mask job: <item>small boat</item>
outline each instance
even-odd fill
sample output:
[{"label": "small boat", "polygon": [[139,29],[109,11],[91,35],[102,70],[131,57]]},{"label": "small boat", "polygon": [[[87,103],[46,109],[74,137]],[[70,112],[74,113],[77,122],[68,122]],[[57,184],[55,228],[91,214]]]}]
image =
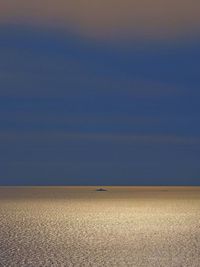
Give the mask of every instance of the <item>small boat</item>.
[{"label": "small boat", "polygon": [[100,192],[104,191],[108,191],[104,188],[99,188],[95,190]]}]

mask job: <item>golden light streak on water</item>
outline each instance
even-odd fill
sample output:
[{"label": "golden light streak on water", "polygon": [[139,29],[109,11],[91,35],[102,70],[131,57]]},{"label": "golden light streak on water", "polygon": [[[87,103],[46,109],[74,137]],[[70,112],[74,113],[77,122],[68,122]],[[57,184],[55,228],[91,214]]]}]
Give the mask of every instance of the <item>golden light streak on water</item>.
[{"label": "golden light streak on water", "polygon": [[137,267],[141,266],[150,267],[200,267],[200,189],[196,187],[185,188],[163,187],[139,187],[106,187],[108,192],[95,192],[96,187],[29,187],[19,188],[0,187],[0,266],[11,267],[80,266],[132,266]]}]

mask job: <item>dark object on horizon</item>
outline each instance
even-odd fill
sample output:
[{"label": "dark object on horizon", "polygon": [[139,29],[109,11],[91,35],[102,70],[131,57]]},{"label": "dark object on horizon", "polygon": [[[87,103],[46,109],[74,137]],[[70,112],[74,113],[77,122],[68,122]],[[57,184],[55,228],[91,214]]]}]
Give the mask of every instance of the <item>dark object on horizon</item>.
[{"label": "dark object on horizon", "polygon": [[103,191],[107,191],[107,190],[103,188],[99,188],[95,190],[98,191],[102,192]]}]

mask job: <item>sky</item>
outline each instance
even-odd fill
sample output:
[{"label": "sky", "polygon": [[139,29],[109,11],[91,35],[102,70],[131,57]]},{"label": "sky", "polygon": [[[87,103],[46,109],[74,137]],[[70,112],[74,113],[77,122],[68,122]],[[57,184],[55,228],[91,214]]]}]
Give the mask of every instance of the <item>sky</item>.
[{"label": "sky", "polygon": [[1,0],[0,7],[0,185],[200,185],[200,104],[200,2],[195,0],[190,1],[182,0],[139,0],[66,1],[36,0]]}]

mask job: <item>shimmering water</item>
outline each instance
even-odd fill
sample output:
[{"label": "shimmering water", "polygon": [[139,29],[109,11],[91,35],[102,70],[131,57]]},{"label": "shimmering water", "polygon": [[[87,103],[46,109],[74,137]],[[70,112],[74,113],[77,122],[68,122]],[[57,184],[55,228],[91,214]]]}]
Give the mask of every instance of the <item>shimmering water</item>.
[{"label": "shimmering water", "polygon": [[110,266],[179,267],[200,267],[200,190],[196,188],[150,188],[110,187],[107,192],[96,192],[94,187],[81,187],[77,188],[65,187],[42,188],[38,187],[22,188],[1,188],[0,189],[0,266],[10,267],[81,266]]}]

